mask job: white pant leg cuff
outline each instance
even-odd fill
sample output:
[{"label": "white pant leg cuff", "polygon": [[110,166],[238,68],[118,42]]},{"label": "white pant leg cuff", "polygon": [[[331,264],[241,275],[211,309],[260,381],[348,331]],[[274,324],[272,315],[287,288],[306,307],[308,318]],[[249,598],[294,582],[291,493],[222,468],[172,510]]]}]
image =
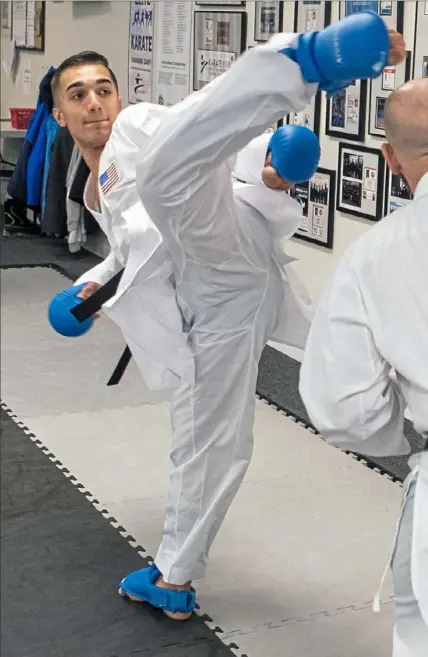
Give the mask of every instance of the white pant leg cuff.
[{"label": "white pant leg cuff", "polygon": [[167,555],[160,549],[158,552],[154,561],[156,566],[161,573],[165,582],[176,585],[182,585],[189,581],[201,579],[205,576],[205,566],[201,564],[196,564],[194,568],[190,569],[184,569],[174,565],[174,555]]}]

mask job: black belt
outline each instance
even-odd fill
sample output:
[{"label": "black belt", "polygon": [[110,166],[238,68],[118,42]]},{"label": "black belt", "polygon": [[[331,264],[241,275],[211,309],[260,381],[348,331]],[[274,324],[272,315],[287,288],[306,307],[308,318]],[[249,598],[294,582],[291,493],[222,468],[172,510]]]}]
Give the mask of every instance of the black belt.
[{"label": "black belt", "polygon": [[[123,268],[105,284],[102,286],[92,295],[88,299],[84,300],[72,309],[71,312],[78,321],[82,322],[91,317],[96,313],[100,311],[101,307],[105,303],[115,295],[124,271]],[[132,354],[128,346],[126,346],[107,384],[109,386],[117,385],[121,380],[132,357]]]}]

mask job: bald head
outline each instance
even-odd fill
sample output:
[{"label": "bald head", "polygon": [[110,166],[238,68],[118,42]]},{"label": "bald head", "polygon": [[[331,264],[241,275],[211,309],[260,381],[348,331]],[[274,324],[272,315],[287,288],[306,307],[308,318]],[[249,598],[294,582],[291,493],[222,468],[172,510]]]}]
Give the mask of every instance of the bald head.
[{"label": "bald head", "polygon": [[393,92],[386,102],[384,114],[384,122],[387,139],[397,154],[409,158],[418,159],[428,157],[428,78],[417,78],[406,83]]}]

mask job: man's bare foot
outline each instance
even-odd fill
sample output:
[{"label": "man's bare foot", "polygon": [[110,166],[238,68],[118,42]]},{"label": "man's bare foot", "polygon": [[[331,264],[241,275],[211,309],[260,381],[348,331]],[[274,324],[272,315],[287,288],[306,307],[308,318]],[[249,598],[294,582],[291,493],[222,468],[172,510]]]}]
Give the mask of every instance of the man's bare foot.
[{"label": "man's bare foot", "polygon": [[[191,585],[191,581],[190,581],[183,585],[176,585],[165,582],[162,576],[156,581],[156,586],[162,588],[171,590],[184,591],[190,589]],[[174,620],[183,621],[188,620],[192,615],[192,613],[188,613],[176,612],[174,613],[167,610],[163,610],[166,615],[170,618]]]}]

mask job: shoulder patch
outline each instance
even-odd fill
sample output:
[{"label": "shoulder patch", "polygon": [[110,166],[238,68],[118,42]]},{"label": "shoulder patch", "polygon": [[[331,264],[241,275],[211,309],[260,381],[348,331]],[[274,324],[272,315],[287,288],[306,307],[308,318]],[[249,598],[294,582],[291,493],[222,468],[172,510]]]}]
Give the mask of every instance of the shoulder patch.
[{"label": "shoulder patch", "polygon": [[99,177],[99,183],[103,194],[106,194],[119,182],[120,178],[115,162],[113,162]]}]

